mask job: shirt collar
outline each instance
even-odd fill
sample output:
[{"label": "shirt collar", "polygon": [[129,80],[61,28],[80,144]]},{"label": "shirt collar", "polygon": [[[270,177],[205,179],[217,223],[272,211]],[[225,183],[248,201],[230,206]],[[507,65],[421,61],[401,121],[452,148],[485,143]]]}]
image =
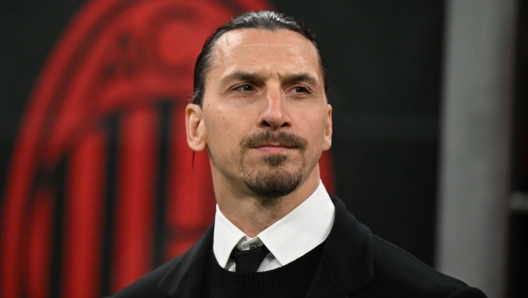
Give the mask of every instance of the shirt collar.
[{"label": "shirt collar", "polygon": [[247,236],[224,216],[217,203],[216,208],[215,222],[214,229],[213,251],[218,262],[221,267],[225,268],[229,259],[231,253],[234,248],[241,239]]},{"label": "shirt collar", "polygon": [[[306,200],[285,216],[263,231],[257,236],[266,246],[281,265],[285,265],[304,255],[320,244],[327,238],[333,224],[335,208],[322,182],[320,182],[316,190]],[[222,213],[217,204],[216,209],[213,250],[216,258],[220,266],[226,267],[230,255],[234,247],[243,239],[250,239],[246,235],[226,218]]]}]

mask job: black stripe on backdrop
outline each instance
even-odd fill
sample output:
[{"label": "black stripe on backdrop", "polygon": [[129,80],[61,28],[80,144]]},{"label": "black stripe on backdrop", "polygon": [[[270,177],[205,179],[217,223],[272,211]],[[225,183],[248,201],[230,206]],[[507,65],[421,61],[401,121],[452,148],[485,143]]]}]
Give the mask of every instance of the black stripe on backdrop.
[{"label": "black stripe on backdrop", "polygon": [[171,137],[172,129],[171,130],[173,109],[171,103],[168,101],[161,101],[158,106],[159,115],[158,134],[157,179],[155,203],[153,221],[154,219],[153,229],[154,241],[153,258],[152,262],[153,268],[163,264],[165,255],[164,250],[166,238],[166,214],[168,187],[168,179],[170,179],[169,173],[171,160],[170,155],[172,139]]},{"label": "black stripe on backdrop", "polygon": [[101,263],[101,273],[100,290],[101,296],[105,296],[111,294],[112,290],[113,256],[115,249],[115,238],[116,229],[115,220],[117,188],[119,145],[120,140],[119,136],[120,122],[120,115],[114,114],[108,118],[105,124],[107,129],[108,137],[108,141],[106,167],[107,172],[104,183],[105,187],[105,193],[103,215],[103,237],[102,241],[103,245]]}]

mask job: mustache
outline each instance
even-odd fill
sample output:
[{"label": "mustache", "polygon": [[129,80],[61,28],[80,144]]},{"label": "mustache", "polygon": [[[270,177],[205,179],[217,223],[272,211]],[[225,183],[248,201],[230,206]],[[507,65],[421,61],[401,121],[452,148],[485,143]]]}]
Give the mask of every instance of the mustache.
[{"label": "mustache", "polygon": [[292,133],[280,132],[276,133],[269,131],[265,131],[263,132],[259,132],[249,136],[245,137],[241,142],[242,147],[248,148],[252,148],[259,147],[264,145],[275,144],[286,147],[291,148],[297,148],[302,150],[306,149],[307,145],[307,141],[303,138],[296,135]]}]

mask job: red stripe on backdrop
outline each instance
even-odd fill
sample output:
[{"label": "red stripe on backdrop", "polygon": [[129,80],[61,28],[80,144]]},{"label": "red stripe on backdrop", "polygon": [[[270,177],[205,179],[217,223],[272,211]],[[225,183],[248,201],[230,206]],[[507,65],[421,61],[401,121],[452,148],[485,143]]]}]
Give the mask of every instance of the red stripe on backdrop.
[{"label": "red stripe on backdrop", "polygon": [[[0,297],[19,297],[19,290],[17,284],[23,277],[20,264],[23,257],[21,244],[24,240],[22,231],[22,227],[24,222],[24,212],[31,189],[31,179],[33,179],[35,164],[33,159],[34,155],[25,145],[30,145],[30,141],[20,137],[19,143],[13,151],[14,153],[11,164],[10,175],[5,182],[6,193],[3,199],[0,217],[0,224],[1,230],[0,237]],[[21,156],[26,152],[28,156]]]},{"label": "red stripe on backdrop", "polygon": [[324,151],[319,162],[321,179],[328,193],[332,195],[337,195],[334,177],[333,164],[330,151]]},{"label": "red stripe on backdrop", "polygon": [[211,179],[211,175],[208,158],[205,152],[196,152],[194,166],[192,160],[193,153],[187,145],[185,122],[185,113],[184,106],[176,106],[173,111],[172,136],[173,140],[171,147],[170,173],[168,211],[168,225],[170,231],[176,231],[177,234],[173,235],[168,244],[166,259],[169,259],[185,251],[195,242],[200,238],[202,233],[211,222],[214,217],[214,210],[215,202]]},{"label": "red stripe on backdrop", "polygon": [[116,241],[114,255],[114,280],[112,286],[113,293],[123,288],[151,270],[152,250],[153,241],[152,236],[152,217],[154,205],[154,184],[156,180],[155,171],[157,147],[156,138],[158,129],[157,110],[140,109],[124,114],[121,124],[118,169],[119,174],[118,181],[118,191],[116,207],[117,216],[115,237]]},{"label": "red stripe on backdrop", "polygon": [[67,199],[66,204],[64,266],[63,270],[64,276],[62,297],[86,298],[99,296],[99,279],[101,252],[102,213],[105,172],[106,136],[100,132],[87,135],[78,146],[73,149],[68,166]]},{"label": "red stripe on backdrop", "polygon": [[30,297],[35,298],[45,298],[48,292],[49,284],[50,247],[51,229],[53,202],[53,195],[51,191],[41,189],[36,193],[34,203],[32,207],[33,214],[30,218],[31,222],[29,234],[29,248],[34,248],[28,250],[28,256],[27,263],[30,265],[26,269],[28,273],[28,292]]}]

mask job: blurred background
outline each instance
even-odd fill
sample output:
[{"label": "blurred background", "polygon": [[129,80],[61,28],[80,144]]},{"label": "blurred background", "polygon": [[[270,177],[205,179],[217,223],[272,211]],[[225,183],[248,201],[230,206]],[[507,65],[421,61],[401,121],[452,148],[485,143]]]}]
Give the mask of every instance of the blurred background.
[{"label": "blurred background", "polygon": [[522,1],[508,1],[314,0],[68,0],[3,0],[0,4],[0,297],[98,297],[116,292],[160,264],[186,250],[213,221],[214,203],[207,156],[199,152],[194,158],[185,141],[183,110],[191,94],[194,62],[208,34],[235,15],[248,10],[277,9],[301,20],[316,33],[330,72],[329,99],[334,108],[334,143],[331,151],[321,160],[326,187],[345,202],[351,212],[376,234],[404,248],[425,263],[481,289],[490,297],[528,297],[528,94],[526,88],[528,81],[528,5]]}]

